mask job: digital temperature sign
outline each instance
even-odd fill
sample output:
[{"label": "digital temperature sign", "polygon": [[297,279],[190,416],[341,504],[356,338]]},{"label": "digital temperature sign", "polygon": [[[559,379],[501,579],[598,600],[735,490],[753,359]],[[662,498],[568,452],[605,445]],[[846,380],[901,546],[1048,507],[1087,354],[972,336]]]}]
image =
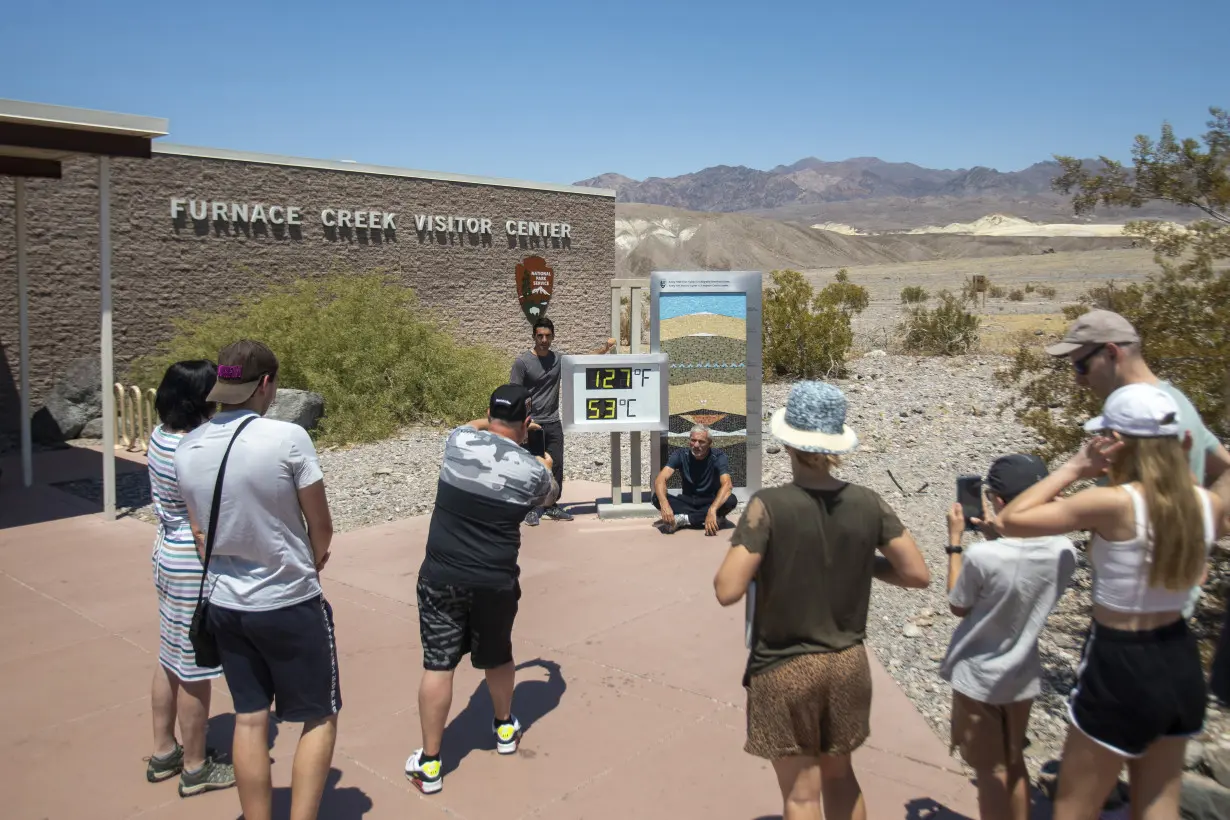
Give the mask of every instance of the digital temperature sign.
[{"label": "digital temperature sign", "polygon": [[666,401],[668,360],[664,353],[603,355],[563,356],[561,362],[562,374],[561,420],[565,430],[621,432],[645,431],[658,432],[667,430]]}]

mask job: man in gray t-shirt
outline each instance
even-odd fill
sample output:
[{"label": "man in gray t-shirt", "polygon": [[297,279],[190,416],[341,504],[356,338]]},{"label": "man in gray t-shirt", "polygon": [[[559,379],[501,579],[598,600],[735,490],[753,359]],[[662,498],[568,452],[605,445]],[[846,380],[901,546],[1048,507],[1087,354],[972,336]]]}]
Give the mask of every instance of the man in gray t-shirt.
[{"label": "man in gray t-shirt", "polygon": [[[554,338],[554,325],[550,319],[543,317],[536,320],[533,325],[534,347],[521,353],[513,362],[508,383],[524,386],[530,392],[533,422],[542,428],[546,451],[553,463],[552,473],[557,485],[562,488],[564,471],[563,431],[559,413],[561,367],[559,355],[551,349]],[[526,515],[525,523],[535,527],[543,516],[557,520],[571,520],[572,516],[553,503],[549,508],[535,508]],[[606,344],[590,353],[596,355],[608,353],[617,343],[610,337]]]},{"label": "man in gray t-shirt", "polygon": [[[328,561],[332,535],[332,522],[317,453],[306,431],[291,423],[263,418],[277,394],[279,362],[271,350],[259,341],[242,340],[220,351],[217,381],[206,399],[221,404],[218,414],[185,436],[174,454],[175,471],[202,558],[208,542],[208,619],[236,714],[232,747],[241,808],[245,817],[270,817],[272,794],[267,732],[271,705],[280,720],[304,724],[292,777],[291,816],[316,817],[335,747],[338,715],[342,704],[332,609],[321,589],[319,573]],[[216,515],[213,502],[221,472],[220,496]]]},{"label": "man in gray t-shirt", "polygon": [[[993,514],[977,522],[989,540],[972,544],[965,553],[960,545],[966,522],[961,505],[955,503],[949,513],[948,586],[951,612],[961,618],[939,672],[953,686],[952,743],[976,772],[982,816],[1028,817],[1028,775],[1023,757],[1030,710],[1041,689],[1041,664],[1038,652],[1038,637],[1050,613],[1069,584],[1076,565],[1076,548],[1065,537],[1023,538],[998,537]],[[1044,463],[1037,456],[1018,454],[1001,457],[987,470],[985,506],[998,513],[1008,502],[1048,474]]]}]

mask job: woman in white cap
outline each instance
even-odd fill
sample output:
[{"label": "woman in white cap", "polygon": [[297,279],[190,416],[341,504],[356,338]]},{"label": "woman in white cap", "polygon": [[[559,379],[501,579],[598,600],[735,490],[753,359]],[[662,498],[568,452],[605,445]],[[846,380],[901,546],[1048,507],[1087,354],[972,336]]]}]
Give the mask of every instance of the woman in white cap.
[{"label": "woman in white cap", "polygon": [[[1129,384],[1111,393],[1101,413],[1084,427],[1097,435],[1069,461],[1012,501],[1000,514],[1000,529],[1010,536],[1033,537],[1091,530],[1089,553],[1094,573],[1092,622],[1068,708],[1072,727],[1066,740],[1054,814],[1056,820],[1094,818],[1117,781],[1125,760],[1129,767],[1133,817],[1177,819],[1185,748],[1188,738],[1202,731],[1206,705],[1206,689],[1197,643],[1181,613],[1193,587],[1202,581],[1210,548],[1222,533],[1223,509],[1220,499],[1195,484],[1185,456],[1175,400],[1152,384]],[[1108,475],[1110,486],[1091,487],[1064,498],[1058,497],[1071,483]]]},{"label": "woman in white cap", "polygon": [[714,581],[717,598],[724,607],[742,600],[753,580],[748,661],[743,682],[747,690],[747,753],[772,761],[784,799],[784,820],[818,820],[822,815],[829,820],[866,820],[866,809],[850,756],[870,735],[871,680],[864,643],[872,577],[900,586],[923,588],[930,582],[929,570],[911,535],[877,492],[832,476],[841,455],[856,448],[858,437],[845,423],[846,401],[839,389],[821,382],[803,382],[793,386],[786,406],[773,415],[770,430],[790,454],[793,482],[756,492],[732,535],[730,548]]}]

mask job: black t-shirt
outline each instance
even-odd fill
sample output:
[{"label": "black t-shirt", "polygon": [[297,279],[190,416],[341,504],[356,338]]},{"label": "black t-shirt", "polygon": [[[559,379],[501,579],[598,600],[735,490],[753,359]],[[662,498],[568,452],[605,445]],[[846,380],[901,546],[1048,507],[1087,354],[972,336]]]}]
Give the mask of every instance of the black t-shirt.
[{"label": "black t-shirt", "polygon": [[726,454],[719,449],[711,449],[707,457],[702,460],[695,459],[687,448],[678,448],[669,455],[667,466],[680,475],[683,494],[689,496],[708,499],[716,498],[720,488],[720,476],[729,474],[729,466]]}]

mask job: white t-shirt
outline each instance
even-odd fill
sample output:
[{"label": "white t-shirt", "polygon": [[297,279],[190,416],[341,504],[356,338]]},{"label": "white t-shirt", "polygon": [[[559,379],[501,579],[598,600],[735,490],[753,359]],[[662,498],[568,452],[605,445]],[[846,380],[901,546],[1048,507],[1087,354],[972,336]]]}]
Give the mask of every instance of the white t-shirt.
[{"label": "white t-shirt", "polygon": [[[316,452],[307,432],[296,424],[258,417],[243,430],[230,452],[223,483],[218,525],[208,572],[212,604],[228,609],[262,611],[287,607],[320,595],[322,591],[296,491],[324,479]],[[184,436],[173,458],[181,493],[200,532],[207,533],[213,495],[219,467],[227,447],[241,420],[256,413],[239,410],[223,412]]]},{"label": "white t-shirt", "polygon": [[948,598],[953,606],[970,610],[954,632],[948,651],[939,671],[957,692],[977,701],[994,704],[1005,704],[1036,697],[1041,691],[1041,664],[1038,652],[1038,636],[1049,615],[1070,582],[1076,563],[1076,551],[1071,541],[1061,535],[1041,538],[1005,538],[975,543],[965,550],[962,570]]}]

